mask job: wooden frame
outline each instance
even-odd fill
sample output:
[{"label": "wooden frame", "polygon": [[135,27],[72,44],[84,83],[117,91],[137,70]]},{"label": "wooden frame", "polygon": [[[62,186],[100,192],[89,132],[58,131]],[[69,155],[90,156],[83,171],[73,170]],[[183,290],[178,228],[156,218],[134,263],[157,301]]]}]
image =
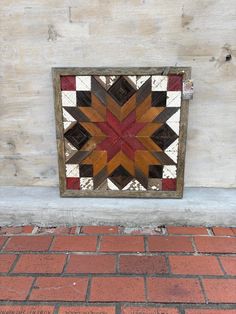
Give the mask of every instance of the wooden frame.
[{"label": "wooden frame", "polygon": [[150,190],[142,191],[119,191],[108,190],[104,191],[96,190],[91,191],[83,190],[68,190],[65,183],[66,179],[65,170],[65,158],[64,137],[64,133],[62,121],[62,107],[60,81],[60,76],[73,75],[120,75],[164,75],[177,74],[183,76],[183,81],[191,78],[191,67],[140,67],[120,68],[116,67],[110,68],[91,68],[84,67],[80,68],[52,68],[53,82],[54,88],[55,106],[56,134],[58,154],[59,172],[59,177],[60,195],[63,197],[122,197],[161,198],[182,198],[184,185],[184,174],[185,156],[187,133],[188,109],[189,101],[182,98],[181,102],[180,115],[179,148],[178,146],[177,180],[176,191],[154,191]]}]

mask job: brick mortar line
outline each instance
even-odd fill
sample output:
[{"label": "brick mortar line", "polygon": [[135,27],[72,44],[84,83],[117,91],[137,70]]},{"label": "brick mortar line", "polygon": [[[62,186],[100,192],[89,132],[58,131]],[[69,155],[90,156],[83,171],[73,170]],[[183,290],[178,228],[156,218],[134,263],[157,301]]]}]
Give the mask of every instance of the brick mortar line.
[{"label": "brick mortar line", "polygon": [[181,314],[185,314],[185,312],[184,305],[182,304],[180,304],[179,309],[179,313]]},{"label": "brick mortar line", "polygon": [[167,270],[169,274],[172,274],[170,261],[169,260],[168,256],[164,256],[165,258],[165,262],[167,266]]},{"label": "brick mortar line", "polygon": [[13,274],[13,270],[14,270],[21,256],[20,254],[17,254],[15,259],[8,272],[8,274],[12,274],[11,273]]},{"label": "brick mortar line", "polygon": [[91,296],[92,277],[92,276],[89,276],[88,278],[88,282],[86,291],[85,300],[88,304]]},{"label": "brick mortar line", "polygon": [[19,277],[30,277],[34,278],[41,277],[48,278],[55,277],[66,278],[71,277],[82,278],[91,276],[93,277],[100,278],[107,277],[105,278],[114,277],[118,277],[116,278],[124,277],[128,278],[131,277],[135,277],[144,278],[145,276],[148,278],[161,278],[184,279],[196,279],[200,276],[204,279],[211,279],[216,280],[214,279],[222,280],[220,279],[227,280],[236,280],[236,275],[232,276],[228,275],[227,276],[221,275],[206,275],[192,274],[188,274],[158,273],[160,274],[155,273],[151,274],[143,273],[142,274],[136,273],[93,273],[88,273],[52,273],[48,274],[42,273],[10,273],[12,274],[0,273],[1,278],[2,277],[6,277],[10,278]]},{"label": "brick mortar line", "polygon": [[1,247],[0,251],[2,251],[3,252],[8,244],[11,238],[9,237],[8,236]]},{"label": "brick mortar line", "polygon": [[118,303],[116,304],[115,305],[115,313],[117,314],[121,314],[121,305],[122,304]]},{"label": "brick mortar line", "polygon": [[199,276],[199,281],[202,293],[204,297],[206,305],[207,304],[209,304],[209,302],[207,294],[205,290],[204,285],[202,280],[202,276]]},{"label": "brick mortar line", "polygon": [[121,273],[120,272],[120,256],[118,253],[117,256],[115,259],[116,266],[115,264],[116,267],[115,268],[117,274]]},{"label": "brick mortar line", "polygon": [[35,277],[32,282],[32,284],[27,295],[25,300],[28,301],[32,292],[32,291],[34,288],[37,278],[38,277]]},{"label": "brick mortar line", "polygon": [[58,314],[59,313],[60,305],[61,304],[55,304],[54,311],[54,313],[52,314]]},{"label": "brick mortar line", "polygon": [[193,255],[195,255],[195,256],[199,254],[199,252],[198,252],[196,244],[193,235],[190,239],[194,252]]},{"label": "brick mortar line", "polygon": [[235,304],[231,303],[227,303],[221,304],[217,303],[211,304],[183,303],[153,303],[155,302],[149,303],[142,303],[132,302],[134,303],[126,302],[102,302],[104,303],[98,302],[91,302],[87,303],[83,302],[69,301],[64,302],[56,301],[42,301],[26,301],[19,303],[19,301],[0,301],[0,306],[34,306],[38,307],[43,306],[54,306],[54,313],[58,313],[58,310],[63,306],[69,307],[73,310],[73,307],[83,306],[88,307],[92,306],[93,307],[101,307],[99,306],[105,307],[114,306],[117,314],[121,314],[121,307],[131,307],[136,306],[134,307],[155,308],[170,308],[177,309],[180,314],[184,314],[186,310],[191,309],[197,309],[197,310],[201,309],[214,310],[214,309],[219,310],[235,310]]},{"label": "brick mortar line", "polygon": [[148,291],[147,280],[147,276],[144,276],[144,294],[146,302],[148,302]]},{"label": "brick mortar line", "polygon": [[55,237],[53,235],[52,238],[48,248],[48,252],[50,252],[55,241]]},{"label": "brick mortar line", "polygon": [[224,275],[224,276],[228,276],[228,275],[224,268],[219,256],[216,256],[216,258],[222,271]]},{"label": "brick mortar line", "polygon": [[96,249],[97,254],[99,251],[100,251],[101,247],[102,236],[100,235],[97,236]]},{"label": "brick mortar line", "polygon": [[144,237],[144,249],[145,253],[148,253],[149,251],[148,239],[146,235]]},{"label": "brick mortar line", "polygon": [[70,260],[71,255],[69,253],[68,255],[67,253],[65,262],[63,268],[63,269],[61,273],[61,274],[65,274],[66,272],[67,267]]},{"label": "brick mortar line", "polygon": [[210,304],[202,303],[173,303],[147,302],[149,303],[143,302],[129,302],[125,301],[117,302],[93,302],[71,301],[33,301],[29,300],[23,301],[14,301],[8,300],[10,301],[0,301],[0,306],[4,305],[11,306],[20,306],[24,305],[28,306],[32,305],[33,306],[43,306],[41,305],[58,307],[63,306],[69,306],[73,307],[80,306],[117,306],[115,305],[122,306],[128,306],[148,307],[146,308],[153,307],[162,307],[179,308],[183,306],[185,310],[188,309],[225,309],[223,310],[230,309],[235,309],[236,307],[235,303],[208,303]]},{"label": "brick mortar line", "polygon": [[[143,252],[137,253],[136,251],[130,252],[119,251],[109,252],[104,252],[98,251],[100,252],[92,251],[2,251],[1,253],[0,251],[0,256],[3,255],[9,254],[10,255],[18,255],[16,254],[25,255],[47,255],[51,254],[56,255],[63,255],[67,254],[74,255],[123,255],[128,256],[126,255],[139,256],[175,256],[173,255],[182,256],[196,256],[196,255],[193,254],[196,252],[173,252],[169,251],[153,252]],[[219,256],[219,257],[223,256],[224,257],[236,257],[236,253],[230,253],[225,252],[221,253],[210,253],[198,252],[197,256],[211,256],[215,257]]]}]

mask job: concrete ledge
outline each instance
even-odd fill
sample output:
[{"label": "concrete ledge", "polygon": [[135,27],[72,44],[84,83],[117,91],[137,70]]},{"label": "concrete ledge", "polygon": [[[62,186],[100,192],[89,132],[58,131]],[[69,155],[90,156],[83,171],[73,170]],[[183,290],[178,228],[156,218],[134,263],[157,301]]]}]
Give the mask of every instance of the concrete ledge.
[{"label": "concrete ledge", "polygon": [[117,224],[133,226],[171,224],[188,225],[210,225],[236,226],[236,189],[196,188],[186,188],[183,199],[178,200],[168,199],[128,199],[60,198],[58,188],[54,187],[0,187],[0,225],[12,225],[29,224],[29,223],[46,226],[58,224],[75,224],[79,225],[90,224]]}]

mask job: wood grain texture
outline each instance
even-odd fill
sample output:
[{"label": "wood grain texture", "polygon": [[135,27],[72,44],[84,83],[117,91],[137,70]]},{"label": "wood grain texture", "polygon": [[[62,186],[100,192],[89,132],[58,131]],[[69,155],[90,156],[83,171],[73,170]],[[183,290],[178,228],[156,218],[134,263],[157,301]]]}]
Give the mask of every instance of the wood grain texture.
[{"label": "wood grain texture", "polygon": [[[53,186],[58,185],[57,164],[54,124],[53,99],[50,68],[64,66],[136,66],[161,66],[167,64],[192,67],[195,86],[195,94],[190,108],[186,165],[186,186],[236,187],[235,172],[235,157],[236,152],[235,133],[236,98],[235,57],[236,42],[235,37],[235,0],[224,1],[200,0],[187,1],[157,0],[141,1],[137,0],[127,1],[95,1],[72,0],[68,2],[64,0],[53,1],[39,0],[32,1],[22,0],[15,2],[11,0],[2,0],[0,11],[1,28],[0,33],[1,60],[0,95],[1,104],[0,143],[0,185],[16,186],[29,185]],[[229,63],[224,60],[229,53],[233,56]]]},{"label": "wood grain texture", "polygon": [[[177,186],[176,190],[170,191],[134,191],[98,190],[89,191],[79,190],[70,190],[65,187],[65,155],[63,128],[61,117],[61,100],[60,77],[64,75],[98,75],[102,76],[107,75],[156,75],[165,73],[166,75],[181,74],[183,79],[189,79],[191,76],[191,70],[187,67],[183,68],[175,67],[163,67],[159,68],[52,68],[55,96],[55,110],[57,133],[59,164],[60,186],[60,192],[63,197],[83,196],[130,197],[142,197],[179,198],[183,196],[184,178],[184,166],[187,134],[188,100],[182,101],[181,109],[180,132],[181,144],[179,145],[177,175]],[[105,151],[99,151],[95,150],[87,156],[81,160],[81,164],[93,165],[94,186],[97,188],[104,182],[108,175],[111,181],[115,170],[121,166],[137,179],[145,188],[148,188],[149,165],[161,165],[161,159],[157,159],[152,151],[161,152],[160,147],[150,140],[150,135],[161,127],[162,124],[155,123],[151,123],[139,133],[144,141],[145,147],[149,150],[136,150],[134,160],[127,158],[123,152],[116,151],[110,159]],[[103,129],[97,133],[96,128],[91,127],[89,123],[82,122],[84,128],[91,131],[93,135],[98,136],[98,141],[103,135]],[[150,108],[156,111],[151,113],[155,117],[163,111],[158,108],[150,107],[150,101],[146,111],[149,112]],[[134,106],[133,104],[139,96],[138,94],[136,98],[131,97],[129,102],[126,103],[127,107],[131,106],[132,110]],[[88,110],[83,112],[93,121],[94,115],[90,116],[89,108],[85,108]],[[103,98],[107,104],[112,103],[109,99],[107,103],[107,96],[103,93]],[[78,153],[82,154],[85,149],[82,147]],[[127,123],[130,119],[127,117],[122,123]],[[99,88],[96,87],[95,91],[101,95]],[[121,123],[113,119],[111,116],[113,123]],[[101,128],[100,121],[96,121]],[[122,189],[125,184],[119,185]],[[151,118],[146,122],[152,122]],[[144,113],[139,120],[146,114]],[[135,113],[134,119],[137,118]],[[138,117],[140,112],[137,112]],[[117,110],[112,107],[111,109]]]}]

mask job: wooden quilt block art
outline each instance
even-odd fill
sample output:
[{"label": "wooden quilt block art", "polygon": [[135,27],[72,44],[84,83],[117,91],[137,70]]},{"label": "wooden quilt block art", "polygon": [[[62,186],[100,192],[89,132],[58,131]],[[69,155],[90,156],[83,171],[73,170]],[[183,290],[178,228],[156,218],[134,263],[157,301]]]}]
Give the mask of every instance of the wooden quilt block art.
[{"label": "wooden quilt block art", "polygon": [[184,100],[183,89],[184,82],[190,79],[190,68],[175,68],[54,68],[53,72],[57,139],[59,162],[60,190],[61,196],[123,197],[137,197],[178,198],[182,197],[184,181],[184,164],[188,106],[188,100]]}]

